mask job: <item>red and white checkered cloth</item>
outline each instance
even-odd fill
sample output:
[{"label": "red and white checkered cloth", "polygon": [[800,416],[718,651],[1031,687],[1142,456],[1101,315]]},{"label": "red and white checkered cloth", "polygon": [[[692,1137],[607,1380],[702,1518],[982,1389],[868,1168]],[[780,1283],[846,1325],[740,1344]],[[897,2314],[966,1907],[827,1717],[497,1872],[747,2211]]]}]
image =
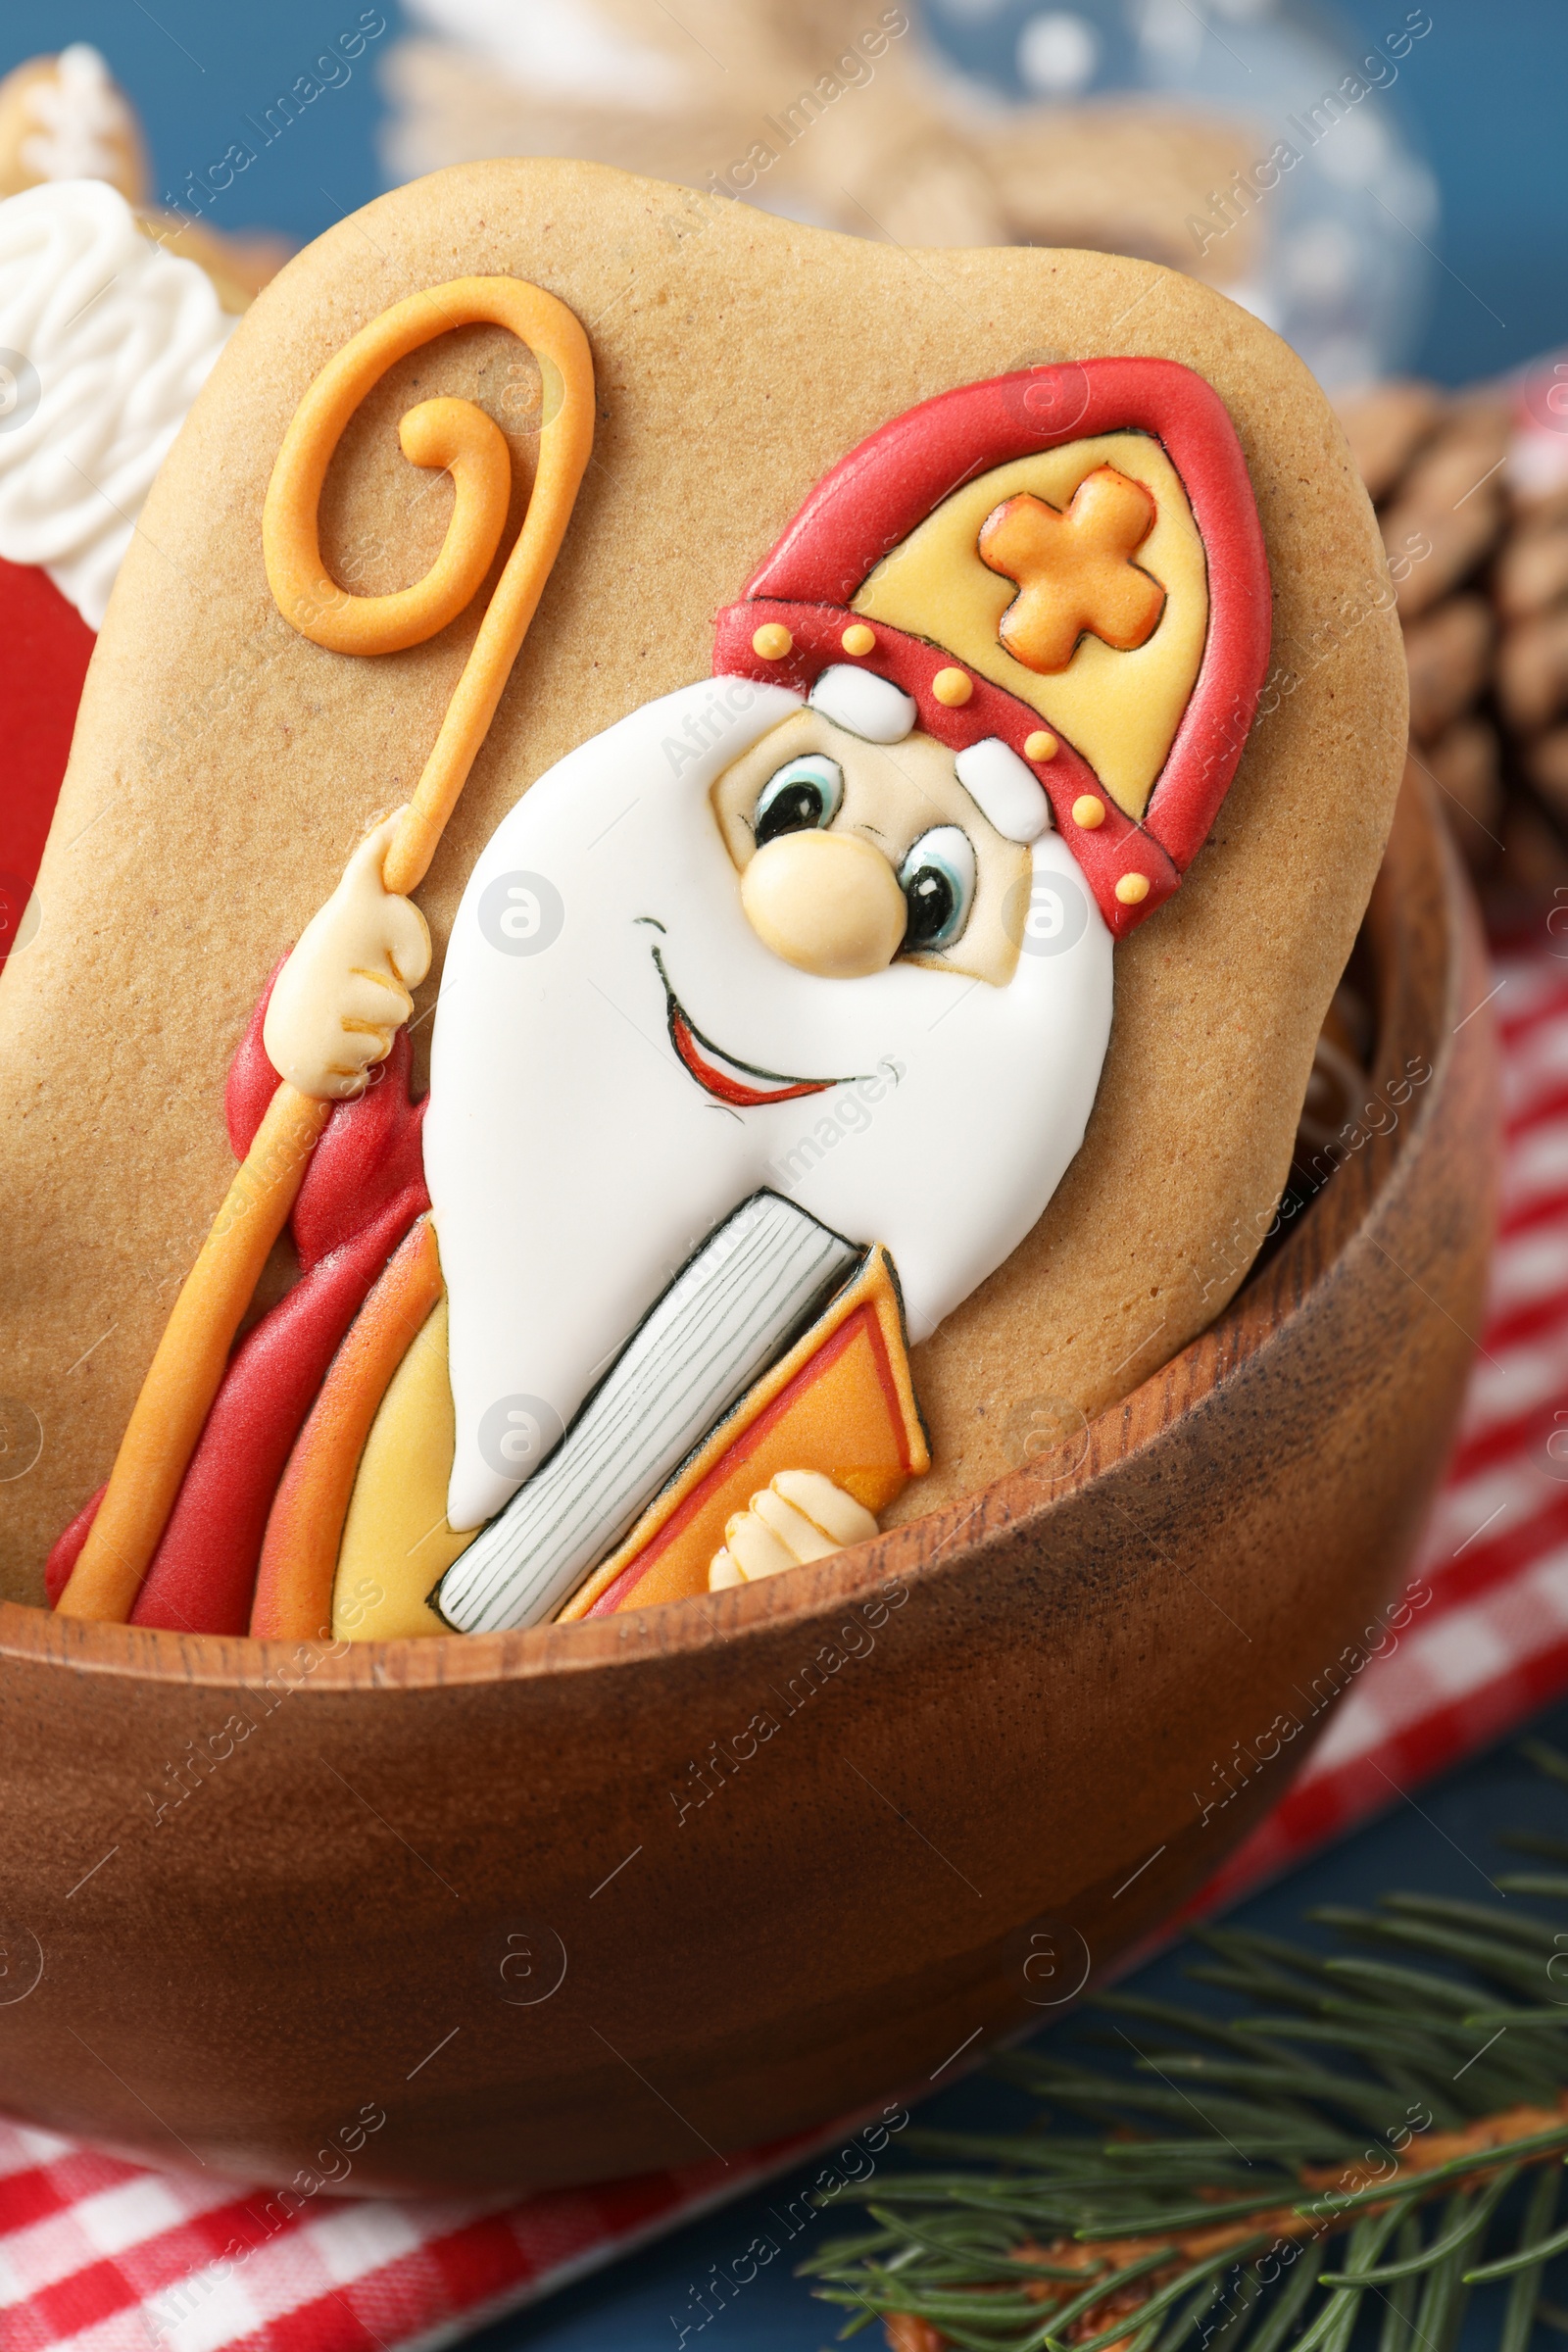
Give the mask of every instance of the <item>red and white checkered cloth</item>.
[{"label": "red and white checkered cloth", "polygon": [[1359,1676],[1291,1791],[1199,1898],[1206,1906],[1226,1900],[1377,1811],[1404,1790],[1503,1736],[1513,1724],[1568,1690],[1568,942],[1544,927],[1533,944],[1494,950],[1494,1011],[1500,1034],[1506,1156],[1485,1331],[1470,1379],[1454,1455],[1406,1589],[1407,1625],[1373,1644],[1383,1651]]},{"label": "red and white checkered cloth", "polygon": [[[0,2346],[17,2352],[404,2352],[444,2343],[751,2186],[821,2142],[795,2141],[743,2158],[581,2191],[542,2194],[503,2210],[456,2204],[324,2202],[269,2230],[265,2198],[207,2178],[157,2174],[44,2132],[0,2122]],[[1204,1903],[1229,1899],[1483,1744],[1568,1688],[1568,942],[1546,938],[1498,956],[1495,1003],[1503,1043],[1508,1156],[1491,1307],[1453,1463],[1406,1595],[1410,1615],[1359,1676],[1291,1792],[1205,1892]]]}]

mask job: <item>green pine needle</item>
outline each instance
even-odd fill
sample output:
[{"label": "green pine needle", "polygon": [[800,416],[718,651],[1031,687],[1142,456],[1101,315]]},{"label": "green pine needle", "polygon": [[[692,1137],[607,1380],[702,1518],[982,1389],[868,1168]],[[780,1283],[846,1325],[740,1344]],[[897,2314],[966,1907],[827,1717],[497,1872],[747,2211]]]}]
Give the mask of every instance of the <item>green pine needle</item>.
[{"label": "green pine needle", "polygon": [[[1548,1907],[1568,1903],[1568,1876],[1537,1869],[1499,1882],[1507,1904],[1392,1893],[1370,1912],[1340,1907],[1316,1914],[1348,1946],[1329,1955],[1233,1927],[1200,1930],[1189,1976],[1225,1996],[1223,2011],[1117,1992],[1093,2003],[1109,2031],[1080,2032],[1070,2052],[1015,2050],[993,2069],[1048,2107],[1033,2129],[988,2134],[912,2128],[904,2144],[941,2166],[839,2188],[835,2201],[863,2204],[870,2227],[825,2245],[803,2268],[818,2296],[846,2311],[845,2337],[875,2317],[900,2324],[900,2340],[969,2352],[1336,2352],[1376,2339],[1379,2352],[1452,2352],[1475,2289],[1501,2297],[1497,2352],[1529,2352],[1540,2327],[1568,2333],[1568,2313],[1544,2297],[1548,2264],[1568,2246],[1559,2213],[1568,2149],[1568,1927]],[[1568,1841],[1517,1831],[1502,1842],[1546,1860],[1568,1862]],[[1568,1756],[1538,1741],[1524,1750],[1546,1779],[1568,1793]]]}]

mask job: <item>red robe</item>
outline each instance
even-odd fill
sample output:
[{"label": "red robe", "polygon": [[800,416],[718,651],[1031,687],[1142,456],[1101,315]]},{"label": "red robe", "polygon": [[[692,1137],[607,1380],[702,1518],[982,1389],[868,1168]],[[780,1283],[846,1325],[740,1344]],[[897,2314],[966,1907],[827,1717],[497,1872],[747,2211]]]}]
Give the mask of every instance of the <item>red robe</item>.
[{"label": "red robe", "polygon": [[[419,1137],[422,1109],[409,1101],[410,1046],[403,1034],[377,1082],[358,1102],[338,1106],[318,1144],[290,1221],[302,1278],[237,1346],[132,1616],[136,1623],[220,1633],[246,1632],[261,1544],[272,1493],[333,1354],[382,1266],[426,1202]],[[0,800],[0,961],[13,948],[38,869],[66,766],[94,634],[40,568],[0,561],[0,706],[5,711],[6,785]],[[261,1044],[265,996],[230,1067],[225,1109],[234,1152],[243,1157],[277,1081]],[[51,1604],[64,1588],[101,1498],[95,1495],[57,1541],[45,1579]]]},{"label": "red robe", "polygon": [[[421,1133],[424,1104],[410,1100],[411,1043],[403,1030],[375,1082],[359,1101],[336,1105],[314,1154],[289,1221],[302,1278],[237,1344],[130,1619],[132,1623],[183,1631],[237,1635],[247,1631],[268,1512],[289,1455],[340,1343],[392,1251],[429,1201],[422,1176]],[[261,1042],[270,985],[236,1053],[227,1081],[225,1110],[235,1158],[243,1158],[278,1080]],[[101,1499],[101,1489],[55,1542],[45,1580],[51,1606],[63,1592]]]}]

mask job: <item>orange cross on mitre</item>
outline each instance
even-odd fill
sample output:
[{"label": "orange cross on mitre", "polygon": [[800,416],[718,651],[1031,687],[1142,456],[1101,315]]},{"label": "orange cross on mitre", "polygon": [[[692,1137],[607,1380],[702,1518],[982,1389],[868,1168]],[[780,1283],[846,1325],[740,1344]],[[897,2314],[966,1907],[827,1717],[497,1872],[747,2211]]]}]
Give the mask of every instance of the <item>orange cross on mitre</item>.
[{"label": "orange cross on mitre", "polygon": [[1065,513],[1030,493],[1015,494],[993,510],[978,533],[978,553],[988,567],[1018,582],[1019,593],[1001,617],[998,634],[1004,649],[1032,671],[1049,673],[1065,669],[1086,630],[1121,652],[1136,649],[1149,640],[1163,611],[1165,590],[1130,559],[1154,525],[1155,502],[1147,487],[1106,465],[1085,476]]}]

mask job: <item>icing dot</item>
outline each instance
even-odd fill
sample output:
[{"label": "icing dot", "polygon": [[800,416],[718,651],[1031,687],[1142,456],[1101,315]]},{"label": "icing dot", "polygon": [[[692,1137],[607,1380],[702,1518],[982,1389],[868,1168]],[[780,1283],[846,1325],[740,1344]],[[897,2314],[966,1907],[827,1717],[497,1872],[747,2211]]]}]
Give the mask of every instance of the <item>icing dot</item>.
[{"label": "icing dot", "polygon": [[973,682],[966,672],[956,667],[949,666],[939,670],[932,680],[932,690],[937,700],[947,707],[956,708],[967,704],[973,694]]},{"label": "icing dot", "polygon": [[1120,878],[1115,887],[1115,896],[1118,902],[1125,906],[1139,905],[1148,895],[1151,887],[1148,877],[1138,872],[1129,872]]},{"label": "icing dot", "polygon": [[1083,795],[1075,800],[1071,811],[1073,820],[1081,829],[1094,830],[1103,823],[1106,813],[1103,802],[1092,795]]},{"label": "icing dot", "polygon": [[875,632],[864,623],[856,623],[845,629],[841,639],[843,651],[853,656],[864,656],[872,651],[876,643]]},{"label": "icing dot", "polygon": [[793,649],[794,640],[791,631],[780,623],[771,622],[760,625],[754,634],[752,641],[753,651],[761,659],[769,662],[783,660]]},{"label": "icing dot", "polygon": [[1025,757],[1032,761],[1044,763],[1055,758],[1059,746],[1056,737],[1048,730],[1035,730],[1028,735],[1023,746]]}]

